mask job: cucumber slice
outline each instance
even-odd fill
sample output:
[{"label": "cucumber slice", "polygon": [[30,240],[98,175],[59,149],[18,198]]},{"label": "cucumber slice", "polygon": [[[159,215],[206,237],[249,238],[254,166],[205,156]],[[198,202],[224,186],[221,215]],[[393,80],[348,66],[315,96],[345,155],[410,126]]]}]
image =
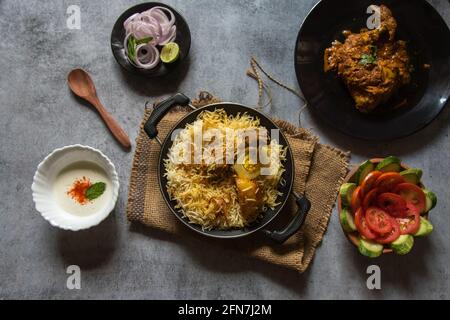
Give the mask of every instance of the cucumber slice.
[{"label": "cucumber slice", "polygon": [[341,186],[340,191],[340,195],[343,207],[344,206],[350,206],[352,195],[357,186],[353,183],[345,183]]},{"label": "cucumber slice", "polygon": [[383,245],[367,240],[361,238],[359,244],[358,248],[360,253],[365,256],[373,258],[378,257],[382,254],[383,250]]},{"label": "cucumber slice", "polygon": [[391,243],[391,247],[394,251],[396,253],[400,255],[404,255],[411,251],[412,248],[414,243],[414,237],[410,235],[401,235],[400,237]]},{"label": "cucumber slice", "polygon": [[419,237],[423,237],[428,235],[429,234],[433,231],[433,226],[426,218],[422,217],[420,219],[420,227],[418,231],[414,234],[414,236]]},{"label": "cucumber slice", "polygon": [[355,225],[353,216],[347,208],[342,208],[340,215],[340,221],[342,226],[344,230],[345,231],[350,233],[356,231],[356,225]]},{"label": "cucumber slice", "polygon": [[360,185],[363,181],[366,176],[375,169],[375,165],[371,162],[368,160],[361,164],[356,173],[356,183]]},{"label": "cucumber slice", "polygon": [[436,206],[437,202],[437,196],[431,191],[427,189],[423,189],[424,194],[425,192],[426,200],[426,207],[425,211],[427,212],[434,208]]},{"label": "cucumber slice", "polygon": [[401,168],[401,163],[400,159],[394,156],[391,156],[387,157],[383,160],[377,165],[375,170],[377,170],[383,172],[400,172]]},{"label": "cucumber slice", "polygon": [[420,169],[412,168],[400,172],[400,175],[402,175],[406,182],[407,182],[418,185],[422,176],[422,170]]}]

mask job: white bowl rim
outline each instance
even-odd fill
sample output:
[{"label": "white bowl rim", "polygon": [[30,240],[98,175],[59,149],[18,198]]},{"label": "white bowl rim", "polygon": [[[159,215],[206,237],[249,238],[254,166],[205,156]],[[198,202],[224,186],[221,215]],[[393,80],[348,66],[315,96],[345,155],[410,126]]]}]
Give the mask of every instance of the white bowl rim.
[{"label": "white bowl rim", "polygon": [[[74,144],[58,148],[55,149],[42,160],[39,164],[33,178],[33,182],[31,186],[33,200],[35,204],[35,208],[42,216],[46,220],[53,226],[66,230],[76,231],[90,228],[99,224],[108,217],[113,210],[117,202],[120,184],[116,168],[112,162],[104,153],[97,149],[92,147],[80,144]],[[60,219],[53,217],[49,214],[49,210],[42,210],[38,197],[37,182],[44,166],[55,157],[58,157],[65,153],[70,152],[77,149],[87,150],[101,157],[105,162],[107,167],[100,163],[94,162],[105,170],[111,181],[112,185],[112,197],[108,204],[96,213],[90,215],[85,217],[79,217],[74,215],[71,217],[72,223],[65,223],[64,219]]]}]

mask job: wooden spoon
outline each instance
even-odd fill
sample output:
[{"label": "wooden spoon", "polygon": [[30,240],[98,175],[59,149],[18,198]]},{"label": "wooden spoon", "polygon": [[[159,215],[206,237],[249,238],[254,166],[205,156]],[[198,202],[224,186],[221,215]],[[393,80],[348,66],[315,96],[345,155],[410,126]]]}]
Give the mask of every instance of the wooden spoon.
[{"label": "wooden spoon", "polygon": [[81,69],[73,69],[68,75],[68,84],[73,93],[87,101],[91,103],[95,107],[106,124],[114,136],[120,143],[123,147],[127,149],[131,148],[131,142],[126,132],[122,128],[119,124],[105,108],[101,103],[97,95],[95,86],[91,78],[87,72]]}]

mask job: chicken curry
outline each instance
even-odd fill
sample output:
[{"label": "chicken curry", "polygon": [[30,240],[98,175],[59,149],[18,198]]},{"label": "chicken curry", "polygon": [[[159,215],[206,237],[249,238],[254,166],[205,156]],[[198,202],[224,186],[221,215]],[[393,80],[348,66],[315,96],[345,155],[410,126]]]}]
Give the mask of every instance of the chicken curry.
[{"label": "chicken curry", "polygon": [[336,71],[338,76],[344,81],[353,99],[358,110],[365,113],[371,112],[381,104],[386,102],[400,87],[410,82],[410,61],[407,51],[405,41],[395,39],[397,23],[388,7],[380,5],[380,27],[371,30],[363,29],[358,33],[353,33],[347,30],[343,31],[345,42],[334,41],[331,46],[325,50],[324,59],[324,71]]}]

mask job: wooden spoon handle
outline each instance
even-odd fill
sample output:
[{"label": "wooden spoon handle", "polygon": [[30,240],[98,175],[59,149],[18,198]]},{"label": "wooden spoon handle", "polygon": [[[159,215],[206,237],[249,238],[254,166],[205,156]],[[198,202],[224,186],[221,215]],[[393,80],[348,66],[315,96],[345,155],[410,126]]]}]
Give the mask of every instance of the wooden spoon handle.
[{"label": "wooden spoon handle", "polygon": [[96,108],[104,121],[114,136],[120,143],[124,148],[129,149],[131,148],[131,143],[130,139],[127,134],[120,125],[113,117],[104,107],[101,103],[98,98],[94,98],[91,102]]}]

